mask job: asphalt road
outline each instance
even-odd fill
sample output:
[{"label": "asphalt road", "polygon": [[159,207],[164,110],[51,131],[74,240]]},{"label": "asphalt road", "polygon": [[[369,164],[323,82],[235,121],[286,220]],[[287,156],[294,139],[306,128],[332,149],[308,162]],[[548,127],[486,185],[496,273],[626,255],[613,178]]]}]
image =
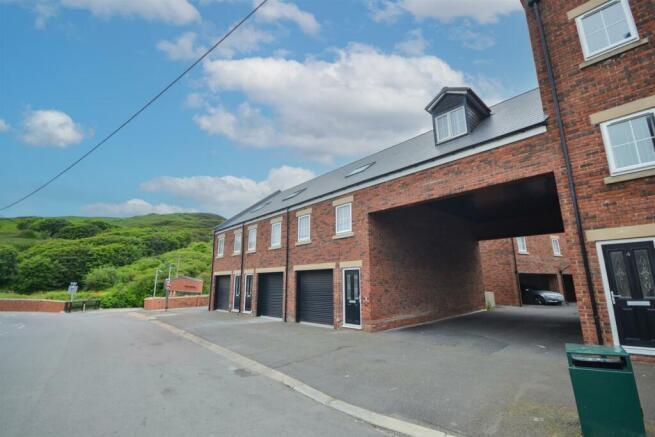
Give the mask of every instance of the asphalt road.
[{"label": "asphalt road", "polygon": [[98,313],[81,314],[0,313],[0,427],[2,436],[205,436],[249,436],[272,435],[281,436],[388,435],[390,434],[323,406],[275,382],[236,367],[229,361],[154,325],[134,318],[125,313]]}]

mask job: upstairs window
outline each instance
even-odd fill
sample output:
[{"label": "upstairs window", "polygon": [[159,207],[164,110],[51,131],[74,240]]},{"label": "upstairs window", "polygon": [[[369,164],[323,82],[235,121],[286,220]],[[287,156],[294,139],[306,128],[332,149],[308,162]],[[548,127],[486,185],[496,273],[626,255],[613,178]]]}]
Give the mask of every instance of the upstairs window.
[{"label": "upstairs window", "polygon": [[281,247],[281,222],[271,223],[271,248],[277,248]]},{"label": "upstairs window", "polygon": [[242,236],[241,232],[237,232],[239,233],[235,233],[233,251],[234,254],[238,254],[241,253]]},{"label": "upstairs window", "polygon": [[521,254],[526,254],[528,253],[526,237],[517,237],[516,240],[518,248],[518,252]]},{"label": "upstairs window", "polygon": [[252,228],[248,230],[248,252],[254,252],[256,249],[257,232],[256,228]]},{"label": "upstairs window", "polygon": [[612,174],[628,172],[650,167],[655,167],[655,108],[647,111],[604,123],[601,126],[610,168]]},{"label": "upstairs window", "polygon": [[558,257],[562,256],[559,238],[557,237],[551,237],[551,241],[553,253],[553,255]]},{"label": "upstairs window", "polygon": [[224,254],[224,246],[225,238],[224,236],[220,236],[219,238],[218,236],[217,244],[216,257],[222,257]]},{"label": "upstairs window", "polygon": [[464,107],[460,107],[456,109],[436,117],[435,121],[437,133],[437,139],[439,143],[461,136],[467,133],[466,115]]},{"label": "upstairs window", "polygon": [[352,203],[348,203],[336,207],[336,227],[335,231],[337,235],[344,234],[352,232]]},{"label": "upstairs window", "polygon": [[627,0],[613,0],[577,18],[576,21],[585,59],[588,59],[619,46],[638,39],[638,35],[632,14]]},{"label": "upstairs window", "polygon": [[310,228],[311,216],[309,214],[298,217],[297,223],[298,227],[298,242],[309,242],[311,238]]}]

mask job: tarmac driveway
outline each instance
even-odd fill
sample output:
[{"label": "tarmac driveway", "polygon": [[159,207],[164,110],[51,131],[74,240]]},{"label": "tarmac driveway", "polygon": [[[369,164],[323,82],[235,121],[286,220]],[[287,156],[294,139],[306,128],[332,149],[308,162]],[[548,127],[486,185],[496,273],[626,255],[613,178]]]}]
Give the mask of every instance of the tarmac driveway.
[{"label": "tarmac driveway", "polygon": [[[153,314],[159,319],[288,374],[332,396],[377,412],[464,435],[544,435],[579,435],[578,421],[563,348],[565,342],[581,342],[575,306],[547,307],[499,308],[492,312],[483,312],[422,326],[374,334],[343,329],[337,330],[218,312],[209,312],[203,309]],[[644,413],[651,427],[655,420],[655,366],[636,363],[635,367]]]}]

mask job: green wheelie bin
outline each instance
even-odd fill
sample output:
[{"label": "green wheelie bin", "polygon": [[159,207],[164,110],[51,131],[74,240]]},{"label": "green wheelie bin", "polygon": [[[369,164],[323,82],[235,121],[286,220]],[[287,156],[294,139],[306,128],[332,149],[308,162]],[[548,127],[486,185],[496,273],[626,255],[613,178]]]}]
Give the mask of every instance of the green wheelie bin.
[{"label": "green wheelie bin", "polygon": [[582,433],[586,437],[611,436],[613,437],[646,436],[642,410],[629,354],[620,346],[605,346],[566,344],[566,351],[570,376],[577,407]]}]

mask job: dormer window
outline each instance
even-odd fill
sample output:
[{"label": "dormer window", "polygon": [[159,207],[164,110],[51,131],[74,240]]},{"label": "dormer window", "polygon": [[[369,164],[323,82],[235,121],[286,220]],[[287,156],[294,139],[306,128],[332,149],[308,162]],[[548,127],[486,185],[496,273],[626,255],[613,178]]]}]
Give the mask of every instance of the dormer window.
[{"label": "dormer window", "polygon": [[432,116],[434,131],[434,138],[437,146],[451,140],[471,133],[491,115],[491,111],[481,99],[469,88],[457,87],[459,88],[445,87],[441,91],[425,108],[428,113]]},{"label": "dormer window", "polygon": [[436,117],[435,121],[437,132],[437,136],[438,144],[466,134],[467,130],[466,117],[465,109],[463,106],[456,109]]}]

